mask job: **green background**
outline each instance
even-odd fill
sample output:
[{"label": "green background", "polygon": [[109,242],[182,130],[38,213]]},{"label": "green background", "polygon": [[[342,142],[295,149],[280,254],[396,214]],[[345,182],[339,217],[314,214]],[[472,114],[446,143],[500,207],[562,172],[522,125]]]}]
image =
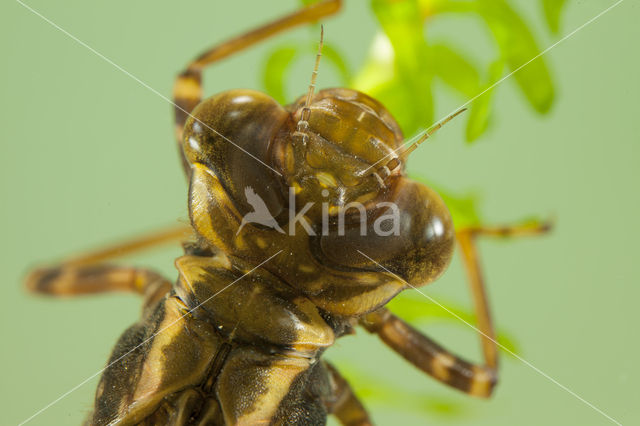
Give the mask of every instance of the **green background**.
[{"label": "green background", "polygon": [[[639,423],[640,378],[638,238],[640,234],[638,80],[640,61],[638,54],[640,4],[629,0],[545,55],[559,92],[551,115],[535,115],[510,80],[500,86],[495,96],[493,128],[472,146],[464,144],[463,119],[452,122],[436,139],[413,154],[408,168],[453,191],[479,193],[484,216],[492,223],[505,223],[531,215],[554,216],[558,224],[551,236],[502,242],[483,240],[481,247],[496,323],[516,338],[522,355],[528,362],[625,425]],[[0,80],[1,268],[4,275],[2,286],[0,377],[0,424],[18,424],[101,369],[118,335],[139,316],[140,300],[133,295],[111,295],[51,301],[26,294],[20,284],[28,267],[169,224],[186,218],[186,186],[175,152],[170,104],[12,0],[0,4],[2,61]],[[389,390],[389,398],[366,398],[368,384],[353,383],[363,394],[377,424],[586,425],[612,424],[609,420],[525,364],[508,356],[503,358],[500,384],[493,400],[477,401],[447,388],[420,374],[376,340],[362,333],[340,340],[327,354],[339,367]],[[104,2],[30,0],[32,7],[169,98],[174,76],[187,61],[204,48],[296,8],[296,1],[277,1]],[[366,1],[348,0],[343,14],[326,21],[325,38],[341,48],[353,69],[361,64],[377,27]],[[259,71],[269,49],[282,40],[317,37],[316,32],[301,28],[224,62],[204,75],[207,94],[235,87],[261,88]],[[479,62],[490,56],[494,49],[478,20],[453,18],[440,19],[429,32],[452,41]],[[34,425],[78,424],[90,408],[97,381],[95,377],[29,422]],[[472,330],[450,322],[421,328],[450,348],[479,361],[478,341]],[[433,298],[471,304],[458,258],[442,279],[425,290]],[[609,6],[613,1],[569,1],[564,19],[564,35]],[[558,40],[545,29],[538,2],[520,0],[513,2],[533,26],[542,48]],[[172,261],[181,251],[176,246],[126,260],[130,263],[153,266],[175,277]],[[311,55],[292,72],[288,91],[296,96],[305,91],[313,59]],[[437,92],[436,117],[440,117],[465,101],[441,87]],[[320,69],[319,87],[336,85],[336,73],[329,66]],[[416,400],[398,394],[398,388]]]}]

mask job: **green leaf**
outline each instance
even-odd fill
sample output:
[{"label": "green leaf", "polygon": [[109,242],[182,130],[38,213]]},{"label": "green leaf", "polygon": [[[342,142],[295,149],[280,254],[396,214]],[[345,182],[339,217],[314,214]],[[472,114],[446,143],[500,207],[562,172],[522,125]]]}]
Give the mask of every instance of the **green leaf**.
[{"label": "green leaf", "polygon": [[465,133],[467,142],[470,143],[476,140],[485,132],[488,127],[490,115],[490,108],[492,96],[488,93],[487,93],[473,102],[470,108],[470,112]]},{"label": "green leaf", "polygon": [[433,415],[443,418],[458,418],[469,413],[469,407],[458,398],[445,397],[440,394],[426,394],[422,392],[417,394],[395,384],[395,383],[384,380],[368,372],[353,364],[342,362],[338,362],[338,368],[352,386],[358,395],[370,403],[375,402],[376,405],[384,405],[398,409]]},{"label": "green leaf", "polygon": [[414,134],[426,127],[426,123],[431,123],[433,120],[433,99],[430,87],[424,87],[419,95],[416,91],[396,80],[393,80],[387,84],[379,86],[376,91],[369,92],[365,92],[379,101],[391,112],[405,134]]},{"label": "green leaf", "polygon": [[435,75],[442,79],[443,82],[463,95],[469,98],[478,94],[480,86],[480,78],[478,73],[474,66],[465,58],[459,53],[444,44],[436,44],[431,46],[431,52]]},{"label": "green leaf", "polygon": [[426,18],[432,17],[439,14],[446,13],[478,13],[478,0],[470,1],[435,0],[419,0],[420,7],[422,16]]},{"label": "green leaf", "polygon": [[546,20],[552,32],[558,34],[560,27],[560,17],[562,10],[566,4],[568,0],[542,0],[542,4]]},{"label": "green leaf", "polygon": [[[284,44],[274,49],[268,54],[263,71],[263,84],[266,92],[280,103],[285,104],[291,101],[287,94],[286,82],[287,80],[287,73],[294,61],[302,56],[302,52],[306,50],[311,54],[315,55],[317,51],[317,42],[310,43]],[[323,48],[323,56],[326,62],[335,66],[342,85],[346,86],[351,78],[351,74],[347,64],[338,50],[330,44],[325,44]]]},{"label": "green leaf", "polygon": [[[332,43],[324,42],[322,53],[324,59],[326,59],[329,63],[333,64],[337,71],[338,71],[338,75],[341,81],[341,85],[346,86],[348,85],[352,78],[350,69],[343,56],[339,51]],[[313,47],[314,54],[317,50],[317,43],[315,43]]]},{"label": "green leaf", "polygon": [[476,198],[472,196],[461,197],[457,196],[453,196],[446,192],[440,190],[439,193],[448,207],[452,215],[455,227],[459,228],[477,225],[481,222],[478,211]]},{"label": "green leaf", "polygon": [[459,195],[455,195],[439,186],[432,183],[422,176],[411,174],[408,176],[414,180],[425,184],[432,188],[440,195],[447,206],[452,216],[455,228],[460,228],[479,225],[482,221],[478,212],[476,196],[468,195],[463,196]]},{"label": "green leaf", "polygon": [[405,134],[413,134],[419,129],[431,124],[433,117],[433,101],[431,84],[434,70],[429,61],[429,51],[423,33],[423,25],[417,0],[396,1],[392,0],[371,0],[372,8],[385,34],[392,51],[393,71],[390,78],[386,81],[378,81],[374,91],[366,91],[370,95],[380,100],[391,112],[398,121]]},{"label": "green leaf", "polygon": [[532,60],[539,55],[540,51],[531,32],[522,18],[503,0],[479,0],[479,12],[487,23],[496,41],[507,64],[512,71],[518,70],[513,76],[529,102],[540,113],[548,113],[554,98],[554,90],[549,71],[542,57]]},{"label": "green leaf", "polygon": [[285,84],[286,78],[286,72],[299,52],[299,46],[291,45],[285,45],[275,49],[268,55],[263,72],[263,82],[266,92],[276,100],[282,104],[286,104],[288,100]]},{"label": "green leaf", "polygon": [[414,127],[419,120],[415,119],[416,111],[416,105],[411,98],[416,94],[411,92],[397,75],[395,64],[395,51],[385,33],[378,33],[375,38],[368,58],[361,70],[355,77],[352,83],[352,87],[368,94],[382,103],[394,116],[402,129],[406,130]]},{"label": "green leaf", "polygon": [[363,66],[353,79],[351,86],[356,89],[362,91],[371,95],[380,91],[382,87],[389,85],[391,81],[395,79],[394,61],[395,61],[393,48],[390,43],[388,37],[380,31],[374,38],[368,57]]},{"label": "green leaf", "polygon": [[448,85],[468,98],[473,98],[480,95],[471,105],[466,130],[466,138],[468,142],[475,141],[487,128],[489,123],[490,109],[492,97],[492,90],[482,93],[500,78],[504,66],[502,61],[495,61],[489,68],[489,77],[487,83],[481,87],[480,77],[474,66],[460,54],[445,45],[437,44],[432,47],[433,62],[435,67],[435,73]]},{"label": "green leaf", "polygon": [[372,8],[383,30],[394,48],[395,56],[395,61],[402,74],[413,75],[419,71],[424,63],[426,51],[426,45],[423,33],[423,26],[417,1],[413,0],[398,1],[394,0],[371,0]]},{"label": "green leaf", "polygon": [[[495,84],[501,77],[504,67],[504,61],[500,59],[490,65],[488,73],[489,77],[486,84],[478,94],[483,94],[473,101],[470,108],[470,113],[466,129],[466,138],[467,142],[472,142],[478,138],[485,132],[488,127],[490,119],[490,106],[494,94],[494,90],[491,86]],[[487,90],[484,94],[481,92]]]},{"label": "green leaf", "polygon": [[520,16],[505,0],[486,0],[464,1],[436,0],[421,0],[421,11],[424,16],[432,16],[444,13],[463,13],[482,17],[492,34],[509,69],[514,71],[523,65],[528,64],[517,71],[513,76],[526,98],[537,112],[546,113],[550,108],[554,99],[554,90],[550,74],[543,57],[532,60],[541,53],[531,31],[524,20]]}]

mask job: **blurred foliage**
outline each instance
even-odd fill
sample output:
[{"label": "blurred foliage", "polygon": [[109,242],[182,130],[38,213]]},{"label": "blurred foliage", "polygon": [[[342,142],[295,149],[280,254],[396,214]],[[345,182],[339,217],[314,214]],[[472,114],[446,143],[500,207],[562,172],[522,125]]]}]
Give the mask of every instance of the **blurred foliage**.
[{"label": "blurred foliage", "polygon": [[[337,70],[344,86],[358,89],[381,101],[398,121],[406,135],[412,135],[434,122],[434,89],[436,81],[442,82],[466,101],[480,94],[501,79],[505,73],[514,71],[525,64],[513,77],[528,103],[539,113],[548,113],[554,99],[554,88],[548,68],[542,57],[526,63],[541,53],[530,25],[507,0],[368,0],[381,31],[374,37],[367,60],[353,74],[337,47],[327,42],[322,54]],[[486,64],[478,64],[469,58],[464,49],[452,42],[432,40],[428,37],[429,26],[434,20],[447,15],[471,16],[478,19],[484,24],[496,47],[497,55]],[[296,59],[316,51],[317,39],[312,42],[286,43],[275,48],[269,55],[264,67],[263,80],[266,91],[279,101],[286,104],[292,101],[285,89],[287,73]],[[494,90],[489,90],[471,103],[466,126],[466,137],[469,142],[477,140],[488,128],[492,114],[491,102]],[[538,0],[550,30],[556,34],[559,30],[561,13],[567,0]],[[318,1],[302,0],[303,5]]]},{"label": "blurred foliage", "polygon": [[390,381],[386,381],[377,377],[373,378],[354,363],[341,363],[341,372],[350,383],[357,384],[358,396],[365,400],[367,404],[378,406],[383,405],[398,410],[422,413],[431,418],[435,417],[442,420],[457,419],[463,416],[469,415],[471,410],[465,405],[461,404],[454,399],[435,392],[411,391]]},{"label": "blurred foliage", "polygon": [[568,0],[542,0],[545,16],[545,17],[550,28],[554,33],[558,33],[560,29],[560,19],[561,13],[567,1]]},{"label": "blurred foliage", "polygon": [[[549,112],[554,100],[554,86],[547,65],[542,57],[535,59],[541,52],[530,25],[508,0],[369,0],[371,9],[379,25],[379,30],[372,41],[368,56],[354,73],[330,36],[323,47],[323,64],[330,64],[337,72],[343,86],[360,90],[381,101],[398,121],[405,135],[414,135],[426,129],[425,125],[434,122],[434,91],[438,82],[442,82],[465,102],[471,100],[466,125],[466,138],[469,143],[477,140],[487,131],[492,118],[492,100],[497,87],[488,90],[506,75],[517,70],[513,76],[518,89],[535,112],[542,114]],[[345,375],[355,383],[359,394],[368,401],[444,417],[460,416],[469,410],[455,400],[438,395],[416,395],[392,384],[370,378],[355,367],[342,365]],[[488,59],[486,64],[479,64],[469,58],[465,50],[451,41],[428,38],[430,24],[442,16],[470,16],[482,22],[495,46],[496,57]],[[268,54],[262,74],[266,91],[283,105],[293,101],[286,89],[288,74],[296,60],[314,55],[317,49],[317,29],[313,30],[311,40],[293,42],[288,41],[276,47]],[[459,318],[475,326],[475,314],[453,303],[444,303],[450,313],[413,292],[405,292],[392,300],[388,306],[408,321],[419,326],[442,321],[461,327],[467,327]],[[450,209],[456,228],[483,224],[478,212],[477,199],[470,195],[454,195],[430,182],[430,186],[437,190]],[[560,31],[561,14],[567,0],[536,0],[541,8],[547,26],[554,35]],[[520,351],[515,341],[505,330],[497,330],[497,340],[507,350],[516,354]],[[300,0],[305,6],[318,0]],[[410,176],[416,180],[425,182],[421,176]],[[522,222],[540,222],[536,217]]]},{"label": "blurred foliage", "polygon": [[[315,55],[318,49],[317,40],[311,42],[285,43],[272,50],[266,60],[263,73],[263,84],[266,91],[275,99],[282,104],[287,104],[293,101],[286,92],[286,83],[289,69],[291,68],[295,60],[308,55]],[[345,61],[337,48],[331,43],[325,40],[322,52],[323,58],[323,64],[327,62],[335,67],[338,73],[341,85],[345,87],[349,86],[351,79],[351,73]]]}]

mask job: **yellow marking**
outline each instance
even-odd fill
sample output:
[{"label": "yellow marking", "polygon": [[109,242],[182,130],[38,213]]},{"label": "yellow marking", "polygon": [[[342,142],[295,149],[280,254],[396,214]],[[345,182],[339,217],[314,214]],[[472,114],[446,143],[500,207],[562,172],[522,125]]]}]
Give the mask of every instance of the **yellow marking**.
[{"label": "yellow marking", "polygon": [[242,234],[238,234],[235,239],[234,242],[237,248],[241,250],[245,250],[247,249],[247,245],[246,242],[243,237]]},{"label": "yellow marking", "polygon": [[439,379],[446,382],[450,379],[450,373],[451,369],[455,364],[455,359],[452,355],[445,353],[437,353],[434,357],[431,362],[431,366],[434,376]]},{"label": "yellow marking", "polygon": [[349,172],[340,173],[339,178],[342,183],[343,184],[350,187],[355,186],[362,181],[361,180],[361,179],[355,176],[349,171]]},{"label": "yellow marking", "polygon": [[[215,185],[211,186],[212,191],[212,195],[218,200],[223,201],[227,201],[228,197],[227,193],[224,188],[220,183],[217,177],[214,177],[215,181]],[[209,172],[209,169],[207,168],[207,172]]]},{"label": "yellow marking", "polygon": [[103,394],[105,385],[103,380],[101,380],[98,385],[95,398],[97,399],[101,398],[102,394]]},{"label": "yellow marking", "polygon": [[310,148],[309,148],[305,157],[306,160],[309,166],[320,169],[325,167],[326,159],[320,152],[316,152]]},{"label": "yellow marking", "polygon": [[[74,291],[72,283],[78,280],[78,275],[76,269],[70,269],[68,270],[63,270],[61,275],[54,280],[49,283],[48,291],[54,294],[66,294]],[[40,282],[38,284],[42,286],[43,282]]]},{"label": "yellow marking", "polygon": [[362,204],[365,204],[373,199],[377,196],[377,193],[373,192],[371,192],[366,194],[365,194],[357,198],[356,198],[355,202]]},{"label": "yellow marking", "polygon": [[267,247],[267,243],[264,239],[260,237],[256,237],[255,241],[257,246],[262,249],[264,249]]},{"label": "yellow marking", "polygon": [[335,340],[335,336],[333,330],[321,317],[316,306],[308,298],[302,297],[293,300],[294,305],[302,312],[306,315],[307,319],[296,328],[296,334],[294,344],[292,345],[294,349],[301,354],[311,355],[317,351],[320,347],[327,347],[333,344]]},{"label": "yellow marking", "polygon": [[488,370],[482,367],[474,366],[473,371],[473,375],[471,378],[471,386],[470,384],[469,394],[476,396],[482,397],[486,397],[490,395],[491,391],[492,373]]},{"label": "yellow marking", "polygon": [[316,174],[316,177],[320,183],[323,187],[336,187],[337,183],[335,179],[331,174],[324,172],[320,172]]},{"label": "yellow marking", "polygon": [[302,188],[298,183],[294,181],[292,185],[293,185],[294,191],[295,194],[299,194],[302,190]]},{"label": "yellow marking", "polygon": [[[190,205],[192,222],[197,232],[209,242],[218,247],[228,249],[233,248],[233,236],[237,230],[242,216],[233,205],[218,179],[209,168],[199,163],[193,163],[190,196]],[[241,248],[247,248],[243,240],[235,245]],[[220,226],[220,222],[224,222],[226,226]]]},{"label": "yellow marking", "polygon": [[135,270],[132,270],[134,282],[133,285],[136,290],[140,293],[144,292],[145,287],[148,283],[148,279],[147,278],[144,274],[138,273],[137,274]]},{"label": "yellow marking", "polygon": [[182,142],[182,138],[184,129],[184,126],[179,124],[176,124],[175,127],[175,136],[178,141]]},{"label": "yellow marking", "polygon": [[371,273],[367,274],[363,273],[364,274],[359,274],[356,279],[358,283],[369,285],[380,283],[380,281],[379,276],[375,273]]},{"label": "yellow marking", "polygon": [[162,388],[162,384],[166,370],[165,359],[163,348],[171,345],[184,332],[185,322],[185,318],[180,318],[180,314],[176,306],[167,304],[165,307],[165,317],[159,327],[162,332],[156,334],[151,342],[151,347],[148,352],[140,374],[140,379],[136,388],[132,399],[135,401],[148,398]]},{"label": "yellow marking", "polygon": [[215,255],[215,256],[211,258],[211,263],[216,265],[217,266],[221,266],[225,268],[226,269],[231,270],[232,266],[232,265],[228,257],[224,253],[220,252]]},{"label": "yellow marking", "polygon": [[298,269],[302,272],[306,273],[310,273],[316,270],[312,267],[312,266],[300,264],[299,266],[298,264]]},{"label": "yellow marking", "polygon": [[264,368],[263,373],[264,387],[267,391],[256,397],[251,412],[240,416],[235,423],[236,425],[249,426],[264,423],[271,423],[278,407],[289,391],[291,385],[297,376],[310,367],[308,359],[288,357],[277,361],[268,367]]},{"label": "yellow marking", "polygon": [[124,398],[120,407],[122,418],[126,418],[125,423],[137,424],[153,412],[166,396],[197,383],[201,383],[216,352],[217,342],[213,330],[209,324],[193,320],[186,312],[186,305],[176,298],[172,297],[163,302],[164,317],[148,346],[144,350],[145,356],[134,390]]},{"label": "yellow marking", "polygon": [[189,77],[179,77],[176,82],[174,88],[174,93],[173,91],[174,98],[178,98],[188,100],[199,100],[202,96],[202,87],[195,78]]},{"label": "yellow marking", "polygon": [[295,170],[295,161],[293,149],[291,145],[292,144],[290,144],[286,146],[284,156],[285,154],[285,166],[287,170],[289,173],[293,173]]},{"label": "yellow marking", "polygon": [[[223,247],[229,242],[222,240],[217,232],[213,222],[214,214],[210,211],[211,203],[211,197],[215,196],[220,200],[219,196],[220,192],[220,184],[217,178],[213,176],[207,167],[199,163],[194,163],[190,195],[190,208],[192,212],[193,222],[194,226],[199,234],[206,238],[210,242],[219,247]],[[216,191],[218,194],[211,194]]]}]

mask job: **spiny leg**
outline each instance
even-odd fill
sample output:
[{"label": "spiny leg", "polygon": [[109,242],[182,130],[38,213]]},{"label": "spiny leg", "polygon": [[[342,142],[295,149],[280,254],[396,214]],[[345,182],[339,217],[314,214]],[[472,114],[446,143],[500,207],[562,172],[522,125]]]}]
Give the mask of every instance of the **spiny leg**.
[{"label": "spiny leg", "polygon": [[68,296],[116,291],[134,292],[145,296],[145,306],[155,301],[171,288],[171,283],[157,273],[144,269],[111,265],[103,263],[108,260],[161,245],[166,243],[184,239],[192,232],[190,227],[182,225],[145,236],[101,250],[69,259],[55,266],[33,269],[25,279],[25,286],[32,292],[56,296]]},{"label": "spiny leg", "polygon": [[144,307],[153,305],[172,289],[172,283],[156,272],[146,269],[127,267],[105,264],[83,265],[79,266],[63,264],[55,267],[38,269],[31,272],[26,279],[26,288],[35,293],[56,296],[72,296],[116,291],[133,292],[144,296]]},{"label": "spiny leg", "polygon": [[498,352],[484,285],[474,241],[476,235],[504,236],[527,235],[534,235],[546,232],[551,228],[548,224],[533,224],[524,226],[508,227],[481,227],[467,228],[458,232],[456,236],[462,252],[462,256],[468,273],[483,348],[484,365],[473,364],[450,352],[390,312],[387,308],[382,308],[363,317],[360,322],[369,332],[376,334],[389,346],[414,365],[441,382],[474,396],[481,397],[490,397],[497,381]]},{"label": "spiny leg", "polygon": [[202,71],[205,67],[279,33],[294,27],[314,22],[338,12],[341,8],[342,0],[325,0],[299,10],[293,13],[225,42],[206,51],[189,64],[186,68],[176,79],[173,90],[176,133],[177,143],[185,171],[189,175],[189,169],[181,147],[184,125],[189,115],[202,99]]},{"label": "spiny leg", "polygon": [[551,229],[550,223],[532,223],[523,225],[511,226],[477,226],[464,228],[456,233],[456,237],[466,271],[474,305],[474,309],[477,317],[478,327],[481,333],[482,350],[488,367],[496,369],[498,362],[497,346],[495,342],[496,337],[492,321],[486,292],[486,288],[475,243],[475,237],[482,235],[500,237],[508,237],[537,235],[547,232]]},{"label": "spiny leg", "polygon": [[382,308],[365,316],[360,322],[368,331],[379,336],[381,340],[415,366],[441,382],[471,395],[482,397],[490,396],[497,379],[495,370],[491,367],[475,365],[449,352],[441,346],[393,314],[387,308]]},{"label": "spiny leg", "polygon": [[161,245],[183,240],[193,235],[193,231],[190,225],[182,224],[177,226],[156,231],[149,234],[107,247],[103,249],[91,252],[68,259],[61,264],[66,265],[71,265],[76,266],[94,264],[99,263],[134,253],[157,247]]},{"label": "spiny leg", "polygon": [[334,415],[340,423],[346,426],[370,426],[372,423],[365,408],[355,395],[349,384],[333,365],[325,363],[330,371],[332,380],[334,387],[334,398],[330,407],[330,414]]},{"label": "spiny leg", "polygon": [[472,226],[461,229],[457,234],[465,233],[469,234],[473,237],[477,236],[510,237],[531,236],[540,235],[549,232],[552,228],[552,222],[547,221],[541,223],[535,222],[519,225],[493,226]]}]

